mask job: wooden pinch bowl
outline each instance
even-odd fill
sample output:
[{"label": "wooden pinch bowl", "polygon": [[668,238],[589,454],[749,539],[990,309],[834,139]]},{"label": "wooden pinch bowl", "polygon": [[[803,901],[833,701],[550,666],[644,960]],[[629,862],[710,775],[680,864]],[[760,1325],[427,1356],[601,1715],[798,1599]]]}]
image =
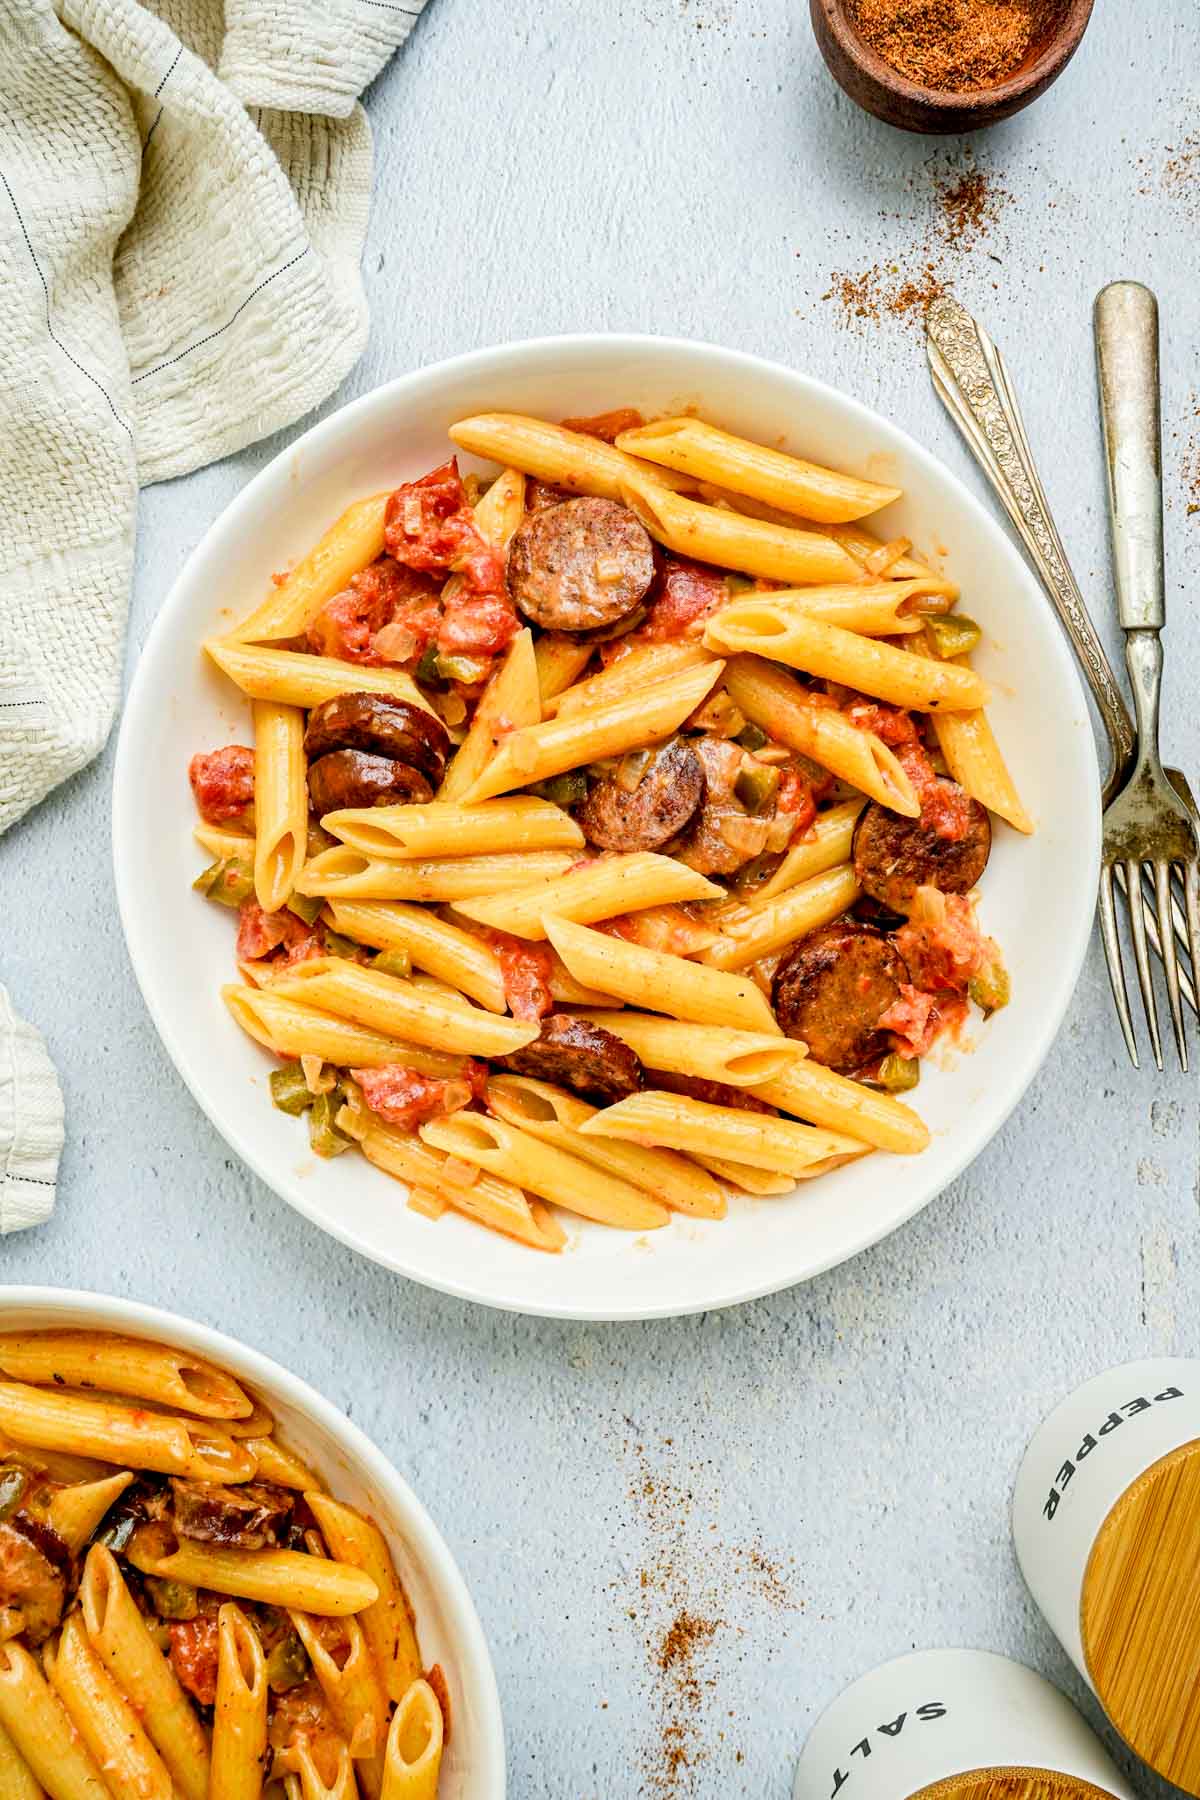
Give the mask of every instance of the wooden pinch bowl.
[{"label": "wooden pinch bowl", "polygon": [[858,105],[893,126],[917,133],[952,135],[978,130],[1011,116],[1031,103],[1055,81],[1077,49],[1091,16],[1094,0],[1065,0],[1012,75],[992,87],[960,91],[931,89],[910,81],[869,46],[854,25],[852,0],[810,0],[810,13],[818,46],[834,79]]}]

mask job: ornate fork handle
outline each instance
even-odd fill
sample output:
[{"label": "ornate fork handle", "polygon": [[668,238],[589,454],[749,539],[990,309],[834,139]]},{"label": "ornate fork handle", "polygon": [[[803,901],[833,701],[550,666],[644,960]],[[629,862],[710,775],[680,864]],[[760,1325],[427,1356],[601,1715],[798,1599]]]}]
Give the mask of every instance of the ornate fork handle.
[{"label": "ornate fork handle", "polygon": [[927,352],[935,389],[989,476],[1046,588],[1077,653],[1103,722],[1110,747],[1110,766],[1102,793],[1106,805],[1118,788],[1132,756],[1135,740],[1130,714],[1105,651],[1092,624],[1049,509],[1003,360],[984,328],[955,300],[947,296],[932,303],[927,316]]}]

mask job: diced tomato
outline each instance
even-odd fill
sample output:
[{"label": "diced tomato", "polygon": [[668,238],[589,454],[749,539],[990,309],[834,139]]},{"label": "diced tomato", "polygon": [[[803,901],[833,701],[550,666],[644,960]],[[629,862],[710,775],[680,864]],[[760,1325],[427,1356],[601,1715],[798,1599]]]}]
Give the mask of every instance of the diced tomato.
[{"label": "diced tomato", "polygon": [[816,817],[817,808],[812,784],[801,770],[795,767],[787,767],[782,770],[776,796],[776,812],[795,815],[795,822],[792,833],[792,842],[801,837],[808,831]]},{"label": "diced tomato", "polygon": [[210,1610],[203,1610],[193,1619],[168,1625],[171,1665],[180,1683],[203,1706],[213,1706],[216,1696],[219,1637],[217,1610],[215,1606]]},{"label": "diced tomato", "polygon": [[489,928],[477,933],[494,951],[500,963],[506,999],[513,1018],[533,1022],[543,1017],[553,1009],[550,981],[554,965],[554,953],[548,944],[523,940],[509,934]]},{"label": "diced tomato", "polygon": [[[437,587],[426,574],[405,567],[386,554],[351,579],[348,587],[326,604],[309,627],[308,647],[312,652],[370,665],[391,661],[403,662],[418,656],[436,636],[440,618]],[[393,643],[378,641],[383,633],[399,623],[409,628],[405,634],[390,633]],[[397,635],[403,636],[406,655],[393,655]]]},{"label": "diced tomato", "polygon": [[448,597],[437,636],[438,651],[446,655],[493,656],[503,651],[520,629],[520,622],[506,593],[500,592],[478,592],[464,586]]},{"label": "diced tomato", "polygon": [[189,763],[189,779],[200,815],[207,823],[220,824],[245,819],[254,799],[255,752],[250,747],[234,744],[210,753],[197,753]]},{"label": "diced tomato", "polygon": [[462,1077],[444,1078],[431,1077],[401,1064],[390,1064],[374,1069],[353,1069],[351,1073],[360,1085],[366,1105],[388,1123],[403,1131],[413,1132],[423,1122],[456,1112],[481,1094],[487,1078],[486,1064],[468,1061]]},{"label": "diced tomato", "polygon": [[893,1033],[897,1052],[906,1057],[919,1057],[927,1054],[940,1032],[942,1020],[935,995],[909,984],[900,984],[900,997],[879,1017],[879,1027]]},{"label": "diced tomato", "polygon": [[[268,956],[281,945],[288,947],[289,951],[314,937],[311,927],[284,907],[273,913],[266,913],[254,898],[245,900],[239,910],[239,924],[235,953],[238,961],[257,961]],[[319,938],[317,951],[306,949],[305,955],[320,954]],[[293,956],[289,954],[289,960],[302,960]]]},{"label": "diced tomato", "polygon": [[876,735],[893,751],[908,777],[921,804],[921,823],[927,829],[948,841],[960,841],[970,828],[970,798],[958,784],[937,776],[921,738],[917,724],[910,713],[856,696],[844,710],[855,725]]},{"label": "diced tomato", "polygon": [[565,418],[561,422],[562,428],[581,434],[593,437],[610,444],[623,432],[639,428],[645,423],[643,415],[635,408],[620,408],[595,416]]},{"label": "diced tomato", "polygon": [[499,552],[485,542],[475,527],[472,510],[467,501],[455,458],[416,481],[400,485],[389,498],[385,514],[385,541],[388,551],[398,561],[412,569],[445,574],[458,570],[476,592],[498,592],[503,585],[503,563]]},{"label": "diced tomato", "polygon": [[645,641],[668,641],[684,636],[698,636],[703,620],[729,599],[729,592],[722,572],[710,566],[678,558],[669,558],[664,568],[656,598],[638,635]]},{"label": "diced tomato", "polygon": [[996,944],[981,932],[969,897],[919,887],[911,918],[895,932],[895,942],[918,986],[933,993],[949,990],[962,995],[972,977],[1000,956]]}]

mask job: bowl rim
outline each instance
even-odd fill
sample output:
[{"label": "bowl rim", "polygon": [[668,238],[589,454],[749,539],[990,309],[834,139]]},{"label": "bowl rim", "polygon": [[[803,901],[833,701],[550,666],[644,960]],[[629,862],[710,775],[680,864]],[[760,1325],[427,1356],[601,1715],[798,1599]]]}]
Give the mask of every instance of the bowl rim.
[{"label": "bowl rim", "polygon": [[506,1748],[499,1690],[489,1646],[474,1601],[452,1551],[423,1502],[385,1454],[356,1423],[304,1379],[270,1357],[217,1328],[151,1304],[93,1291],[40,1285],[2,1284],[0,1288],[0,1321],[8,1308],[39,1308],[87,1315],[88,1323],[45,1325],[36,1329],[87,1329],[142,1332],[244,1373],[244,1380],[280,1390],[297,1409],[309,1414],[341,1446],[385,1502],[412,1547],[414,1557],[445,1608],[459,1680],[469,1689],[478,1727],[479,1784],[489,1800],[504,1800],[506,1789]]},{"label": "bowl rim", "polygon": [[[741,1304],[797,1286],[857,1256],[904,1225],[955,1181],[1005,1124],[1044,1063],[1073,997],[1091,936],[1094,906],[1080,907],[1075,941],[1059,964],[1061,982],[1055,1005],[1042,1015],[1040,1030],[1025,1039],[1025,1072],[980,1144],[962,1147],[928,1194],[917,1183],[903,1204],[889,1210],[886,1224],[865,1223],[837,1249],[819,1253],[801,1275],[788,1272],[742,1281],[716,1297],[588,1304],[572,1298],[527,1300],[479,1290],[466,1260],[461,1275],[413,1269],[411,1261],[383,1254],[310,1199],[305,1183],[289,1183],[250,1135],[208,1108],[159,992],[143,976],[140,935],[132,926],[138,897],[129,862],[119,851],[137,832],[128,765],[144,675],[159,639],[168,637],[172,604],[197,563],[206,559],[255,507],[287,458],[311,457],[365,414],[402,398],[406,389],[431,378],[490,369],[500,358],[587,353],[602,345],[615,357],[652,351],[656,356],[716,357],[727,365],[805,385],[847,413],[868,437],[882,425],[906,456],[945,484],[954,503],[981,524],[1040,594],[1040,585],[1000,522],[947,465],[886,416],[818,377],[763,356],[698,339],[629,332],[578,332],[509,340],[418,366],[354,398],[283,446],[229,502],[198,540],[177,572],[147,634],[125,700],[113,771],[111,837],[118,910],[128,953],[142,997],[167,1054],[200,1109],[243,1162],[276,1194],[310,1223],[378,1265],[455,1298],[529,1316],[613,1323],[675,1317]],[[1061,681],[1086,725],[1084,755],[1096,804],[1088,810],[1087,872],[1080,890],[1095,893],[1100,867],[1100,771],[1081,677],[1058,621],[1048,637]]]},{"label": "bowl rim", "polygon": [[876,89],[935,114],[971,112],[985,113],[1021,100],[1053,81],[1076,51],[1091,20],[1095,0],[1065,0],[1063,16],[1037,59],[998,84],[978,89],[934,89],[916,83],[893,66],[865,41],[849,20],[847,0],[812,0],[812,5],[820,9],[826,25],[843,55]]}]

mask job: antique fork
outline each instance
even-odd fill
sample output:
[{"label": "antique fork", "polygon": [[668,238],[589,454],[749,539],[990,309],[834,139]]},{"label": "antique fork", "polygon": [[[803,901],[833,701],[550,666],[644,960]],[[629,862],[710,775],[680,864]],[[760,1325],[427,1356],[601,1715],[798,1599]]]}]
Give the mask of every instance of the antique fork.
[{"label": "antique fork", "polygon": [[[1135,739],[1132,721],[1109,660],[1093,626],[1049,508],[1004,360],[982,325],[957,301],[947,296],[932,303],[927,315],[927,351],[933,385],[1009,516],[1072,643],[1100,715],[1109,747],[1109,767],[1101,794],[1105,805],[1113,798],[1132,765]],[[1161,957],[1153,888],[1143,888],[1143,922],[1150,948]],[[1182,771],[1168,768],[1167,775],[1194,817],[1199,817]],[[1176,937],[1185,949],[1189,944],[1184,908],[1172,901],[1172,919]],[[1175,962],[1181,994],[1193,1011],[1198,1007],[1192,981]],[[1124,888],[1124,869],[1117,869],[1117,882]]]},{"label": "antique fork", "polygon": [[[1188,1066],[1175,938],[1170,915],[1172,867],[1182,875],[1193,977],[1200,969],[1200,838],[1194,818],[1162,768],[1157,747],[1163,653],[1160,634],[1165,621],[1157,303],[1150,290],[1135,282],[1110,283],[1096,298],[1094,318],[1118,614],[1125,636],[1125,656],[1136,707],[1137,745],[1133,766],[1122,788],[1104,809],[1100,912],[1103,937],[1113,995],[1131,1059],[1139,1065],[1122,959],[1113,882],[1114,870],[1123,866],[1128,900],[1138,892],[1145,872],[1152,874],[1169,1003],[1182,1068]],[[1156,1066],[1164,1066],[1143,906],[1130,904],[1130,920],[1137,973]]]}]

